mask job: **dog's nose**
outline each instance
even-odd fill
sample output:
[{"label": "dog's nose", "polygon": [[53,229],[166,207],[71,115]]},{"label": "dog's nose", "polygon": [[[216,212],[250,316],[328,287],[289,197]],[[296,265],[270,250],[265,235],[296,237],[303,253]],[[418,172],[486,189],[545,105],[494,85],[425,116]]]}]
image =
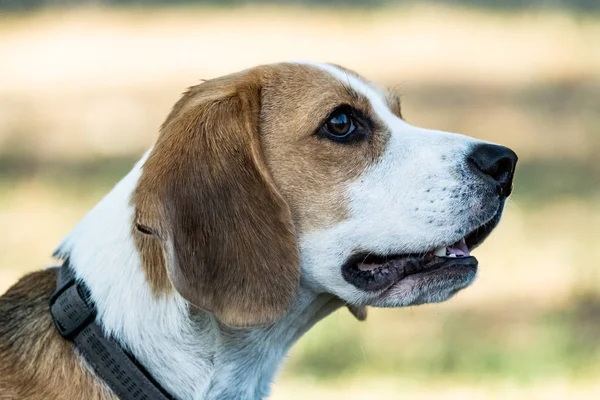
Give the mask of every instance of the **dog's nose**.
[{"label": "dog's nose", "polygon": [[468,156],[468,161],[474,169],[487,179],[492,181],[496,184],[500,195],[507,196],[511,194],[513,177],[515,168],[518,158],[515,152],[506,147],[492,144],[478,144]]}]

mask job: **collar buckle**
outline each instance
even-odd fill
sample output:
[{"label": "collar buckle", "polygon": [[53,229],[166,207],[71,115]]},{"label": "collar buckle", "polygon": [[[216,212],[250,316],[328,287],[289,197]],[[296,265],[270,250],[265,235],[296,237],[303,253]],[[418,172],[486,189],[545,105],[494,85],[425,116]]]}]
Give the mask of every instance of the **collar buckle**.
[{"label": "collar buckle", "polygon": [[88,297],[86,291],[78,284],[73,276],[70,276],[50,297],[49,301],[52,318],[55,326],[62,337],[71,341],[76,336],[95,319],[95,308],[89,305],[85,298]]}]

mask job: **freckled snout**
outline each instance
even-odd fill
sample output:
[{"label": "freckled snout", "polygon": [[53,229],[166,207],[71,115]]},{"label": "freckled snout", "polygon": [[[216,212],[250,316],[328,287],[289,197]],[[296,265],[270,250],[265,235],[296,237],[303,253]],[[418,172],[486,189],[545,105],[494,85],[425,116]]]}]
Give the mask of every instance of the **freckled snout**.
[{"label": "freckled snout", "polygon": [[515,152],[507,147],[490,144],[479,144],[472,150],[467,159],[469,164],[473,171],[491,184],[496,186],[498,194],[505,197],[509,196],[512,190],[513,176],[518,158]]}]

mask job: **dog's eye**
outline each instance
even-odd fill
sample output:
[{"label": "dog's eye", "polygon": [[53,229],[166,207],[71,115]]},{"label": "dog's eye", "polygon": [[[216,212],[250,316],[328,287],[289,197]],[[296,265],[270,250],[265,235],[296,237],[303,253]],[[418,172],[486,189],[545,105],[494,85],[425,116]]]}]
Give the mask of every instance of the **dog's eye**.
[{"label": "dog's eye", "polygon": [[346,112],[340,111],[332,116],[325,125],[325,128],[329,134],[342,138],[346,136],[351,134],[356,128],[353,121],[352,117]]},{"label": "dog's eye", "polygon": [[328,117],[326,121],[319,129],[316,133],[320,136],[339,143],[352,143],[358,141],[367,137],[368,133],[365,127],[365,121],[362,121],[358,111],[349,106],[341,106],[332,112]]}]

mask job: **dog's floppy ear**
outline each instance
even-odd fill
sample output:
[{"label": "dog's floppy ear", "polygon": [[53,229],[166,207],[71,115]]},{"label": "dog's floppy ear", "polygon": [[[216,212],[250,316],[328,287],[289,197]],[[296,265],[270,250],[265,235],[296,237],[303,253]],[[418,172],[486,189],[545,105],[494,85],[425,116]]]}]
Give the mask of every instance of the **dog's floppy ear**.
[{"label": "dog's floppy ear", "polygon": [[136,222],[141,229],[159,237],[163,244],[169,279],[177,291],[191,304],[214,313],[222,323],[232,326],[249,326],[273,323],[288,309],[299,285],[299,256],[290,210],[276,188],[265,163],[260,144],[259,130],[261,85],[259,76],[246,72],[208,81],[191,88],[176,105],[162,127],[160,136],[143,167],[143,171],[133,199],[136,210]]}]

